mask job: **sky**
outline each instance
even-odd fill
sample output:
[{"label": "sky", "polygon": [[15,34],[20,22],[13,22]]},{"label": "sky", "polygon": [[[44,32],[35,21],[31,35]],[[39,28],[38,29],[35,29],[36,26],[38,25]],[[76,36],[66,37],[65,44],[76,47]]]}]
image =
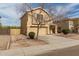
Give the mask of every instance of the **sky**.
[{"label": "sky", "polygon": [[[23,7],[21,5],[23,4],[11,3],[0,3],[0,18],[1,16],[0,21],[1,22],[3,26],[20,26],[21,25],[20,18],[22,15],[21,16],[22,12],[19,12],[19,8],[16,7],[18,6],[19,7]],[[61,14],[62,15],[66,13],[67,13],[65,16],[65,17],[70,18],[79,18],[79,4],[75,3],[46,3],[45,6],[46,4],[45,8],[48,12],[49,7],[52,7],[53,9],[52,13],[56,15],[60,15]],[[32,3],[32,8],[34,8],[39,7],[39,3]]]}]

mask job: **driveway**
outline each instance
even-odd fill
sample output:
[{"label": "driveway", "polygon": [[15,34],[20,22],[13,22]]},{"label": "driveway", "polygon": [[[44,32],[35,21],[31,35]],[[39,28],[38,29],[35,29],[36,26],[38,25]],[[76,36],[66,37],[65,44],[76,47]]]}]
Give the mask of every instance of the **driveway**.
[{"label": "driveway", "polygon": [[52,50],[48,52],[40,54],[37,55],[40,56],[79,56],[79,45],[77,46],[75,46],[67,48],[60,49],[56,50]]},{"label": "driveway", "polygon": [[79,40],[79,33],[71,33],[67,35],[59,34],[56,35],[59,36],[67,38]]}]

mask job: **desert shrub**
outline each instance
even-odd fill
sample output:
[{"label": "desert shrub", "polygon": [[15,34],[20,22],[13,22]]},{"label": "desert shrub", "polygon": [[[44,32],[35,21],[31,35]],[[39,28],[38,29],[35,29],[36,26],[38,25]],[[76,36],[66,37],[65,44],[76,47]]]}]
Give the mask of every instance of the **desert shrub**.
[{"label": "desert shrub", "polygon": [[33,32],[29,32],[29,34],[28,34],[30,38],[30,39],[34,39],[35,35],[35,33]]},{"label": "desert shrub", "polygon": [[71,32],[70,31],[69,29],[68,29],[63,29],[62,31],[65,35]]}]

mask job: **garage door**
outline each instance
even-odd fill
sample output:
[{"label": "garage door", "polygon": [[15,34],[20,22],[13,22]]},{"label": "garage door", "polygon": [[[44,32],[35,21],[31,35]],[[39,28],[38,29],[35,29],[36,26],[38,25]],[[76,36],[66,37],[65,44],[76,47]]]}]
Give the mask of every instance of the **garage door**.
[{"label": "garage door", "polygon": [[[40,28],[39,31],[39,35],[47,35],[48,31],[47,28]],[[32,32],[38,33],[37,32],[37,28],[36,27],[32,27],[27,29],[27,33]]]},{"label": "garage door", "polygon": [[40,28],[39,33],[39,35],[46,35],[47,33],[47,28]]}]

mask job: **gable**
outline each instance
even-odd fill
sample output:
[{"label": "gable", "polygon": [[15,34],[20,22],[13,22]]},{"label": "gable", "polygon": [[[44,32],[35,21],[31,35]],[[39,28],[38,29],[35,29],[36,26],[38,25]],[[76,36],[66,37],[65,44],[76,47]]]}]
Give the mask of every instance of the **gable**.
[{"label": "gable", "polygon": [[39,14],[42,15],[46,22],[47,20],[48,22],[49,18],[50,18],[48,13],[44,10],[40,8],[36,8],[38,9],[35,9],[31,11],[28,12],[29,17],[30,16],[35,14]]},{"label": "gable", "polygon": [[[42,14],[47,16],[48,18],[49,16],[49,15],[45,10],[40,8],[35,8],[37,9],[34,9],[30,11],[25,12],[23,16],[22,15],[21,19],[25,16],[27,15],[25,14],[31,15],[31,11],[33,13],[39,13],[37,14],[41,13]],[[40,12],[40,11],[41,11],[42,12]]]}]

